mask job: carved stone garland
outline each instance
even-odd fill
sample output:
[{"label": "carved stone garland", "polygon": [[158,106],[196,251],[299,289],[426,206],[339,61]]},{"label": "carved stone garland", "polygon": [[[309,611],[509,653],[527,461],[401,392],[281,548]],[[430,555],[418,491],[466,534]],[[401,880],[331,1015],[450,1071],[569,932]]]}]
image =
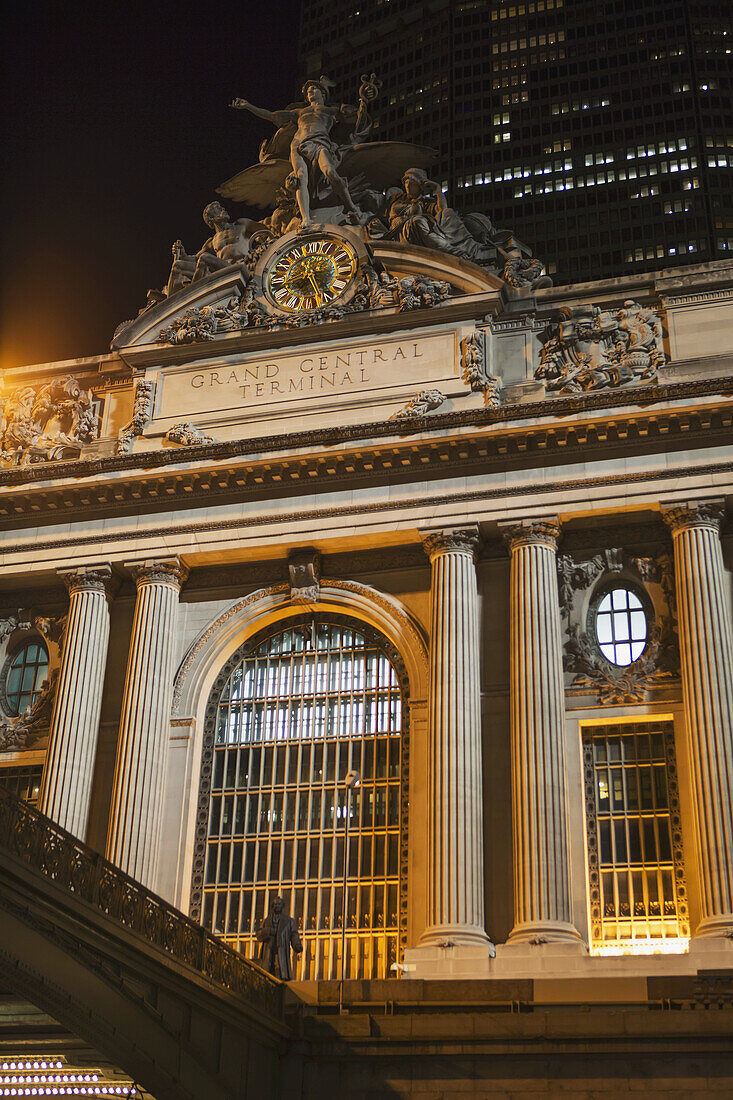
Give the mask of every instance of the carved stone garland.
[{"label": "carved stone garland", "polygon": [[447,282],[432,279],[427,276],[408,276],[399,280],[384,271],[379,277],[371,266],[366,265],[361,274],[361,284],[347,305],[332,304],[315,310],[276,314],[269,313],[254,297],[252,283],[248,285],[241,297],[234,297],[224,304],[193,307],[159,332],[158,341],[162,343],[187,344],[212,340],[228,334],[250,328],[302,328],[339,320],[350,314],[376,309],[393,308],[399,313],[434,307],[450,297],[451,289]]},{"label": "carved stone garland", "polygon": [[126,454],[131,452],[135,438],[141,435],[144,428],[150,419],[155,391],[155,383],[140,377],[135,383],[133,413],[131,421],[121,430],[116,447],[116,454]]},{"label": "carved stone garland", "polygon": [[485,407],[489,409],[499,409],[501,402],[501,395],[502,383],[500,378],[492,374],[488,369],[486,340],[487,338],[485,330],[478,329],[461,341],[461,353],[462,375],[463,381],[475,392],[483,392]]}]

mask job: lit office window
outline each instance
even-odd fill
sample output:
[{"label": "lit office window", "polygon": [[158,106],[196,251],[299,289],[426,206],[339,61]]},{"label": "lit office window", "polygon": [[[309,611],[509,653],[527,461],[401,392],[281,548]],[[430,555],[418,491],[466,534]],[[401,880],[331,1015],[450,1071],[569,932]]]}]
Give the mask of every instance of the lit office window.
[{"label": "lit office window", "polygon": [[194,883],[192,910],[209,928],[250,957],[258,955],[257,930],[278,893],[299,924],[305,948],[296,975],[304,979],[340,977],[346,806],[343,779],[352,768],[360,772],[362,785],[351,795],[347,889],[347,973],[355,977],[386,977],[399,952],[401,871],[406,824],[401,795],[405,779],[403,706],[400,685],[388,644],[379,634],[348,620],[320,621],[309,618],[244,646],[223,671],[227,680],[212,699],[209,719],[210,771],[205,750],[200,811],[206,813],[206,849],[199,891]]},{"label": "lit office window", "polygon": [[661,721],[584,727],[583,734],[592,952],[598,954],[650,953],[685,950],[689,927],[672,722]]},{"label": "lit office window", "polygon": [[16,797],[24,800],[32,805],[37,806],[43,770],[43,764],[0,768],[0,787]]}]

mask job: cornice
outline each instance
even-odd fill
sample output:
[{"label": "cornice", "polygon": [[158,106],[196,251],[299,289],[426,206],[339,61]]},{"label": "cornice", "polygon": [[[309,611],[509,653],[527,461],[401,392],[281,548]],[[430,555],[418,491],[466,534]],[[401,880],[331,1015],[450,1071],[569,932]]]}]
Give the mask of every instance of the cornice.
[{"label": "cornice", "polygon": [[[186,464],[192,461],[213,462],[256,454],[261,455],[321,446],[333,447],[354,442],[375,441],[390,438],[396,442],[408,436],[436,434],[454,429],[519,424],[528,420],[549,420],[541,427],[548,432],[564,429],[559,421],[571,415],[613,410],[626,417],[635,415],[631,410],[672,402],[714,396],[728,397],[733,395],[733,377],[722,377],[590,392],[583,394],[549,398],[541,401],[505,405],[497,409],[474,409],[400,420],[333,427],[224,442],[69,461],[48,462],[0,469],[0,486],[92,477],[129,470],[143,471]],[[675,410],[660,410],[660,415],[675,415]],[[707,406],[699,412],[703,415],[710,411]]]},{"label": "cornice", "polygon": [[[377,515],[384,512],[384,502],[364,503],[283,512],[278,510],[248,518],[205,520],[167,525],[165,534],[168,542],[178,537],[191,534],[203,537],[208,533],[241,530],[247,527],[275,527],[279,524],[313,523],[322,520],[333,520],[345,527],[354,516]],[[445,492],[401,499],[394,496],[389,501],[389,511],[406,513],[456,504],[463,508],[516,497],[516,487],[506,486],[471,491]],[[588,492],[595,489],[621,487],[671,481],[679,482],[685,471],[681,466],[669,466],[644,472],[587,476],[579,479],[576,486]],[[106,533],[94,531],[86,538],[75,535],[42,542],[44,550],[80,547],[88,543],[96,548],[109,544],[131,542],[149,537],[150,532],[138,529]],[[539,477],[536,482],[522,484],[521,496],[550,496],[555,493],[564,494],[555,508],[561,509],[569,487],[567,476],[554,481]],[[694,466],[695,478],[733,474],[733,461]],[[3,545],[3,552],[7,555],[39,549],[37,539],[20,543]]]},{"label": "cornice", "polygon": [[[288,440],[278,442],[279,453],[268,454],[266,446],[249,459],[245,443],[182,448],[175,453],[179,462],[182,453],[209,454],[209,462],[170,469],[154,465],[153,472],[124,464],[129,476],[104,477],[123,460],[99,460],[94,466],[97,478],[81,482],[65,481],[63,485],[45,484],[0,490],[0,520],[36,525],[41,517],[82,513],[86,515],[124,514],[126,510],[163,502],[168,509],[181,504],[187,507],[204,496],[208,506],[215,502],[302,494],[304,485],[324,492],[378,481],[396,484],[412,479],[419,473],[420,480],[543,466],[551,469],[553,462],[592,462],[608,457],[673,452],[677,446],[686,450],[729,443],[733,426],[733,405],[728,403],[696,409],[667,409],[642,412],[625,410],[623,415],[563,423],[535,422],[521,430],[521,424],[473,418],[475,431],[440,436],[427,421],[421,420],[418,439],[395,437],[393,426],[388,440],[372,439],[369,446],[359,445],[359,429],[348,447],[345,430],[341,429],[342,447],[301,454],[289,454]],[[212,451],[229,461],[211,467]]]}]

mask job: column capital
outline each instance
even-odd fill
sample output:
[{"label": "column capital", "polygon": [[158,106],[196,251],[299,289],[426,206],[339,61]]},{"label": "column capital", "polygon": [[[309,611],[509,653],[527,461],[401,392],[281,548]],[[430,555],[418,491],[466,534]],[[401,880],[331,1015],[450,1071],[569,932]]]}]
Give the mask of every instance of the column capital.
[{"label": "column capital", "polygon": [[449,553],[459,553],[470,554],[475,562],[478,553],[479,541],[479,534],[477,525],[471,525],[466,527],[420,532],[423,543],[423,548],[431,561],[438,555]]},{"label": "column capital", "polygon": [[499,528],[511,552],[524,545],[545,545],[556,549],[560,533],[560,523],[556,517],[548,516],[539,518],[505,522],[500,523]]},{"label": "column capital", "polygon": [[174,587],[178,590],[182,587],[189,575],[189,570],[179,557],[175,556],[167,559],[155,559],[134,563],[129,563],[125,566],[130,570],[138,588],[145,584],[165,584]]},{"label": "column capital", "polygon": [[681,502],[662,507],[662,517],[670,529],[673,537],[684,531],[692,528],[707,527],[719,532],[725,516],[725,503],[722,497],[710,500]]},{"label": "column capital", "polygon": [[113,596],[119,584],[119,579],[113,573],[110,564],[101,564],[65,569],[61,569],[57,571],[67,588],[70,595],[80,591],[103,592],[108,599]]}]

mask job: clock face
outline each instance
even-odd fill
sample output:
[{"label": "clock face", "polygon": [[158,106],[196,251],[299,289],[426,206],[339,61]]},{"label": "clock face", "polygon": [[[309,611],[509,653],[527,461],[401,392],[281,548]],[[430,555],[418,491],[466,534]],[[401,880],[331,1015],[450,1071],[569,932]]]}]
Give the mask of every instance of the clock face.
[{"label": "clock face", "polygon": [[356,270],[356,255],[348,244],[332,238],[323,237],[308,239],[294,243],[279,255],[271,267],[267,280],[267,289],[272,300],[282,309],[290,311],[309,311],[328,305],[341,296],[352,280]]}]

